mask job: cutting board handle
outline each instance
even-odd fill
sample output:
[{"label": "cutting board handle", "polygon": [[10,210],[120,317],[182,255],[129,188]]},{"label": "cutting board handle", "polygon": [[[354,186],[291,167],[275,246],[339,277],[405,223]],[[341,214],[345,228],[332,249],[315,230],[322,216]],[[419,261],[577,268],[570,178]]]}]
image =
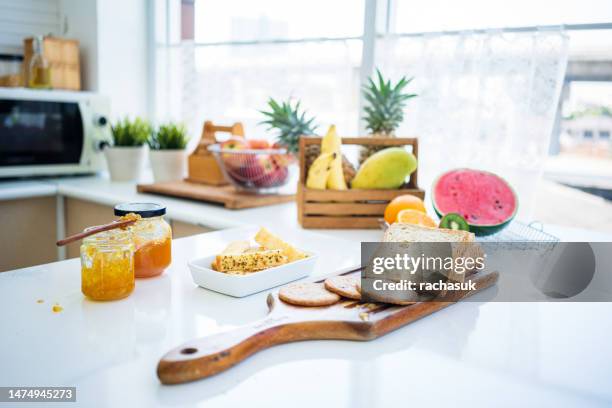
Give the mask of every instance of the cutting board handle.
[{"label": "cutting board handle", "polygon": [[176,384],[196,380],[216,374],[229,368],[257,352],[274,345],[297,340],[296,336],[305,336],[307,332],[312,332],[299,323],[291,322],[289,316],[279,317],[270,316],[264,319],[248,325],[224,332],[190,341],[167,353],[159,362],[157,372],[159,378],[163,384]]},{"label": "cutting board handle", "polygon": [[292,316],[285,314],[278,316],[270,314],[267,318],[246,326],[187,342],[166,354],[160,361],[157,368],[157,374],[162,384],[177,384],[201,379],[222,372],[247,358],[257,352],[275,345],[297,341],[310,340],[340,339],[349,340],[371,340],[373,337],[369,330],[369,322],[361,322],[355,325],[348,322],[303,319],[305,316]]}]

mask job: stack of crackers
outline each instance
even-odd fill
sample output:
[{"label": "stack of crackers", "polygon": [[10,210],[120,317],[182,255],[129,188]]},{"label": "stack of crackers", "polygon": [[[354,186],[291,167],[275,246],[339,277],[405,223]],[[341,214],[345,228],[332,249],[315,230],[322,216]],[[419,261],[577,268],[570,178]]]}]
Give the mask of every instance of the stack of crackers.
[{"label": "stack of crackers", "polygon": [[281,288],[279,292],[279,298],[284,302],[299,306],[308,306],[312,307],[321,306],[328,306],[337,303],[343,298],[357,300],[361,300],[361,291],[360,278],[357,274],[350,276],[336,276],[326,279],[324,283],[314,283],[310,282],[302,283],[295,283]]}]

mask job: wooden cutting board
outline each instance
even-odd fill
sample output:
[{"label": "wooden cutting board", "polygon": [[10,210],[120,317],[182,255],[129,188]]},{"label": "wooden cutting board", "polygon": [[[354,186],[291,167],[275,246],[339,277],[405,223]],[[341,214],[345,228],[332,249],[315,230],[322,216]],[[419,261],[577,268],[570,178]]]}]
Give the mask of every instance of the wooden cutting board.
[{"label": "wooden cutting board", "polygon": [[[321,307],[302,307],[290,305],[278,300],[278,290],[269,295],[267,301],[270,310],[268,315],[263,319],[236,329],[197,339],[184,344],[166,354],[159,362],[157,372],[159,378],[163,384],[177,384],[205,378],[228,369],[256,352],[278,344],[296,341],[329,339],[366,341],[375,339],[387,333],[457,302],[495,284],[498,279],[499,273],[482,271],[466,278],[475,282],[476,291],[450,292],[438,301],[419,302],[408,306],[399,306],[384,304],[363,303],[352,300],[343,300],[331,306]],[[360,273],[360,271],[347,273],[347,275]]]},{"label": "wooden cutting board", "polygon": [[237,209],[252,208],[294,201],[296,195],[264,194],[256,194],[237,191],[232,185],[218,186],[208,185],[184,181],[174,181],[170,182],[165,182],[149,184],[138,184],[137,191],[143,193],[149,193],[190,199],[200,201],[223,204],[227,209]]}]

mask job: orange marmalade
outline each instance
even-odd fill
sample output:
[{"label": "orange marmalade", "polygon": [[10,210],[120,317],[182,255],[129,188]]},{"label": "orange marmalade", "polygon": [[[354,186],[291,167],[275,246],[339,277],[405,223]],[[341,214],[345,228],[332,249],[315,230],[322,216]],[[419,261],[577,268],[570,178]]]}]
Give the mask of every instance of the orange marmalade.
[{"label": "orange marmalade", "polygon": [[135,255],[135,265],[136,277],[151,277],[159,275],[168,267],[171,262],[171,237],[169,236],[162,239],[150,241],[145,243],[136,250]]},{"label": "orange marmalade", "polygon": [[133,238],[135,246],[134,262],[135,266],[135,276],[138,278],[146,278],[161,275],[171,262],[171,251],[172,231],[170,226],[163,218],[166,212],[166,207],[153,203],[125,203],[115,206],[115,215],[119,216],[124,219],[128,218],[137,220],[134,224],[127,228],[133,233]]},{"label": "orange marmalade", "polygon": [[84,239],[80,249],[81,256],[82,290],[84,295],[94,300],[115,300],[128,296],[133,290],[135,285],[134,264],[134,245],[131,231],[115,229],[93,235]]}]

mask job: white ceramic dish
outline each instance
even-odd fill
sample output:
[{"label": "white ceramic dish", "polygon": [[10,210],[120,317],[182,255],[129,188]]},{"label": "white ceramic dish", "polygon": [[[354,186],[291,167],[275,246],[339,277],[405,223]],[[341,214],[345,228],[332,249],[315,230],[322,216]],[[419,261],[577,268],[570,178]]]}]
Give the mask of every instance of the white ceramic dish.
[{"label": "white ceramic dish", "polygon": [[215,255],[210,256],[193,260],[188,263],[194,282],[200,286],[217,292],[236,297],[243,297],[291,282],[309,275],[313,271],[317,258],[315,254],[309,253],[309,257],[298,261],[256,272],[245,275],[234,275],[216,271],[211,268],[211,264],[215,258]]}]

